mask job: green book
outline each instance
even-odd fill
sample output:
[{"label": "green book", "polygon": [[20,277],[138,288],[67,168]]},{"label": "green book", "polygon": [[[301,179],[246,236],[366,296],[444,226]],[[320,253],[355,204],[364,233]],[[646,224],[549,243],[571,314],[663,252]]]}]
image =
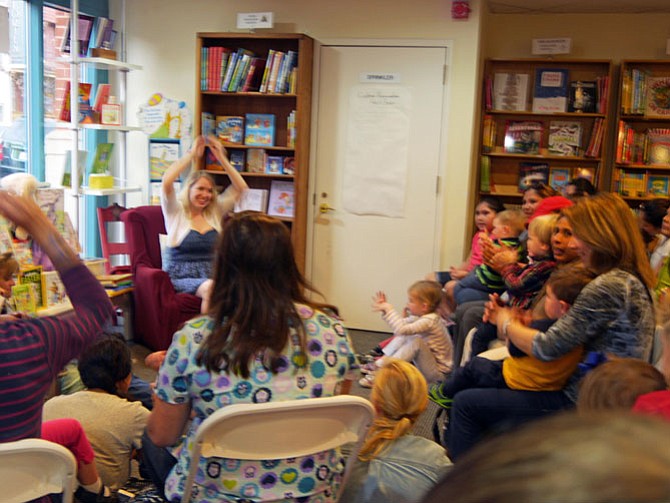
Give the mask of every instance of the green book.
[{"label": "green book", "polygon": [[109,174],[109,170],[114,144],[110,143],[99,143],[96,147],[95,155],[91,166],[90,173],[95,174]]}]

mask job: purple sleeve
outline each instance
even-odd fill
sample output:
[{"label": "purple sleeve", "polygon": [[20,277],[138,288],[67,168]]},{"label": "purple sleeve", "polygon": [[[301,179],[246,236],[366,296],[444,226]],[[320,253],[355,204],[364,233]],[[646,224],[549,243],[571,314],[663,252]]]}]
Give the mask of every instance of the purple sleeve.
[{"label": "purple sleeve", "polygon": [[99,336],[103,326],[112,316],[114,311],[110,300],[105,290],[85,265],[80,264],[60,274],[62,280],[73,307],[73,312],[65,315],[40,318],[30,320],[42,338],[47,351],[47,359],[52,371],[57,372],[71,359],[78,356],[82,349]]}]

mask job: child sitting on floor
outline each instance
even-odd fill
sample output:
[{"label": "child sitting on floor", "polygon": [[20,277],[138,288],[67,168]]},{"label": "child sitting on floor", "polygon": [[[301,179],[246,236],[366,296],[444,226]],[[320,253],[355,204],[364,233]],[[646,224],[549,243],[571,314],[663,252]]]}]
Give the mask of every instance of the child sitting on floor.
[{"label": "child sitting on floor", "polygon": [[414,363],[429,383],[443,379],[445,373],[450,372],[452,359],[452,343],[442,319],[435,311],[441,299],[441,287],[438,282],[423,280],[415,283],[408,290],[408,301],[406,306],[409,316],[403,319],[387,301],[385,292],[378,292],[373,299],[373,310],[381,312],[384,319],[394,331],[394,336],[383,350],[384,356],[369,364],[363,366],[362,371],[368,374],[359,381],[360,386],[371,388],[374,381],[374,371],[385,365],[389,357]]},{"label": "child sitting on floor", "polygon": [[[485,264],[481,264],[455,285],[453,291],[454,307],[465,302],[481,300],[487,300],[490,293],[502,293],[505,289],[505,284],[500,274]],[[509,247],[518,251],[521,247],[519,239],[519,235],[525,230],[525,218],[522,212],[517,210],[507,210],[497,214],[493,221],[493,229],[491,238],[496,245]]]},{"label": "child sitting on floor", "polygon": [[[450,408],[453,398],[459,391],[472,388],[504,388],[533,391],[549,391],[562,389],[583,357],[583,348],[577,348],[557,359],[550,361],[542,361],[521,351],[508,341],[510,356],[501,361],[477,357],[472,358],[466,365],[457,369],[446,382],[431,387],[429,397],[432,401],[445,408]],[[554,322],[568,311],[580,292],[594,278],[593,274],[582,267],[575,266],[563,268],[554,272],[546,283],[546,292],[545,309],[549,319],[532,321],[530,326],[545,332]]]}]

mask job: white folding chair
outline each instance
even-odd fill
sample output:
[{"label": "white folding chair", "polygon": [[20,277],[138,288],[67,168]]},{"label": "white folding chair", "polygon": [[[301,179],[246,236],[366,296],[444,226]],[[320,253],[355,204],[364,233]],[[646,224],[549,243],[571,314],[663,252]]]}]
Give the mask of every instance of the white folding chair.
[{"label": "white folding chair", "polygon": [[[344,487],[350,471],[374,416],[373,405],[364,398],[348,395],[341,395],[332,397],[303,399],[262,404],[236,404],[224,407],[211,415],[199,426],[195,438],[190,468],[182,501],[189,502],[200,456],[207,458],[214,456],[233,459],[256,460],[273,460],[304,456],[335,448],[350,443],[356,443],[347,458],[342,487]],[[266,436],[268,431],[282,432],[271,437]]]},{"label": "white folding chair", "polygon": [[26,439],[17,441],[0,444],[0,500],[6,503],[19,503],[39,498],[48,494],[63,493],[63,503],[72,503],[76,481],[77,465],[74,457],[70,451],[63,446],[41,439]]}]

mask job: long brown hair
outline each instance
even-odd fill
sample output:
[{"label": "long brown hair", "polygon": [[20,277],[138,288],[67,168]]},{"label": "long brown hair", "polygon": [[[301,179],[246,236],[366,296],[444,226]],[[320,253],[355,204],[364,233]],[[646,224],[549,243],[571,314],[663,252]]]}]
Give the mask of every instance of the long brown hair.
[{"label": "long brown hair", "polygon": [[260,354],[265,365],[273,374],[277,372],[282,362],[281,353],[288,344],[291,330],[298,334],[294,343],[298,346],[298,354],[292,361],[301,365],[307,364],[305,333],[302,320],[295,307],[295,303],[302,303],[317,309],[327,309],[337,312],[334,307],[309,300],[305,294],[306,289],[318,293],[304,278],[296,265],[289,232],[286,226],[277,219],[253,212],[243,212],[235,215],[226,222],[219,240],[214,261],[214,282],[209,313],[215,319],[215,328],[202,345],[197,361],[211,371],[218,371],[224,368],[229,372],[245,378],[249,377],[249,363]]},{"label": "long brown hair", "polygon": [[639,230],[637,222],[632,211],[620,196],[604,192],[591,197],[582,199],[574,205],[563,209],[563,213],[568,219],[576,236],[592,249],[591,264],[587,265],[599,274],[606,272],[614,268],[619,268],[637,276],[649,289],[653,288],[654,277]]}]

